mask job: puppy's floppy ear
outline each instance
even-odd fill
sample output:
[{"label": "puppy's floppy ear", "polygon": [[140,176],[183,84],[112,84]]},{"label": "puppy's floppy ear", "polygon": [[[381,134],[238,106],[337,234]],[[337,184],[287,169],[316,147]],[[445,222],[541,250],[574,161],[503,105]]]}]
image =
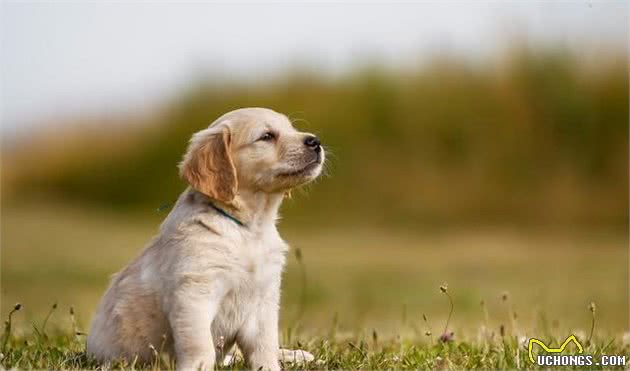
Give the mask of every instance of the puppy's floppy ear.
[{"label": "puppy's floppy ear", "polygon": [[202,132],[193,136],[187,152],[179,166],[181,178],[187,182],[198,191],[212,198],[228,204],[235,198],[238,185],[236,171],[233,161],[230,155],[231,133],[227,127],[223,127],[220,131],[210,134]]}]

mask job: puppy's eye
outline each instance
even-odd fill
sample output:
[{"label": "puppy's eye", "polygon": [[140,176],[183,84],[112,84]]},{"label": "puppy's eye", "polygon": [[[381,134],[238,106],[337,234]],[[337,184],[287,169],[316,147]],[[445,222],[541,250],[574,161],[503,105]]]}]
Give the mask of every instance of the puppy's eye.
[{"label": "puppy's eye", "polygon": [[275,139],[276,137],[275,133],[271,132],[266,132],[257,140],[262,141],[271,141]]}]

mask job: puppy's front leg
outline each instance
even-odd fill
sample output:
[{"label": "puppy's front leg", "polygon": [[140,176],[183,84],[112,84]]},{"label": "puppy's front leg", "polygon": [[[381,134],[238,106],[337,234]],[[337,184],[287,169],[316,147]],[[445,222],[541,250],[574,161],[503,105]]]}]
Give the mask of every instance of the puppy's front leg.
[{"label": "puppy's front leg", "polygon": [[279,301],[279,289],[274,289],[272,293],[265,298],[247,320],[237,337],[237,343],[242,352],[247,363],[253,370],[276,371],[280,370],[279,361],[278,321]]},{"label": "puppy's front leg", "polygon": [[211,288],[194,285],[189,285],[181,287],[175,292],[169,314],[169,319],[173,336],[177,370],[213,370],[215,362],[215,351],[212,339],[211,328],[212,321],[216,314],[224,291],[217,287]]}]

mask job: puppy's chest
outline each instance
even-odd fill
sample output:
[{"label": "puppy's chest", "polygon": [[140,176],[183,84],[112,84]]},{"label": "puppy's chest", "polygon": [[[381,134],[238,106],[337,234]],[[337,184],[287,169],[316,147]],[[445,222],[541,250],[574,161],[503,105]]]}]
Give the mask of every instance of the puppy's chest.
[{"label": "puppy's chest", "polygon": [[249,288],[255,291],[263,289],[270,284],[273,284],[280,280],[280,276],[286,261],[286,254],[288,250],[288,246],[274,230],[270,233],[253,235],[243,241],[243,246],[239,253],[239,259],[242,269],[241,290],[246,290]]},{"label": "puppy's chest", "polygon": [[237,274],[233,279],[233,284],[221,304],[219,312],[213,323],[213,332],[229,337],[240,327],[242,323],[264,303],[274,297],[273,293],[280,289],[282,271],[285,263],[288,246],[279,238],[270,237],[255,239],[241,246],[238,259],[240,267]]}]

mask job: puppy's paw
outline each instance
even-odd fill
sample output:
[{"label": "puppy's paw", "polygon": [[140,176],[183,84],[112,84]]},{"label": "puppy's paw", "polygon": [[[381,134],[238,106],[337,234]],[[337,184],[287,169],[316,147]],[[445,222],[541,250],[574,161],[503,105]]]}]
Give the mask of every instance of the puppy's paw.
[{"label": "puppy's paw", "polygon": [[290,363],[304,363],[313,361],[316,358],[312,354],[306,351],[298,349],[299,350],[280,349],[279,356],[280,361]]}]

